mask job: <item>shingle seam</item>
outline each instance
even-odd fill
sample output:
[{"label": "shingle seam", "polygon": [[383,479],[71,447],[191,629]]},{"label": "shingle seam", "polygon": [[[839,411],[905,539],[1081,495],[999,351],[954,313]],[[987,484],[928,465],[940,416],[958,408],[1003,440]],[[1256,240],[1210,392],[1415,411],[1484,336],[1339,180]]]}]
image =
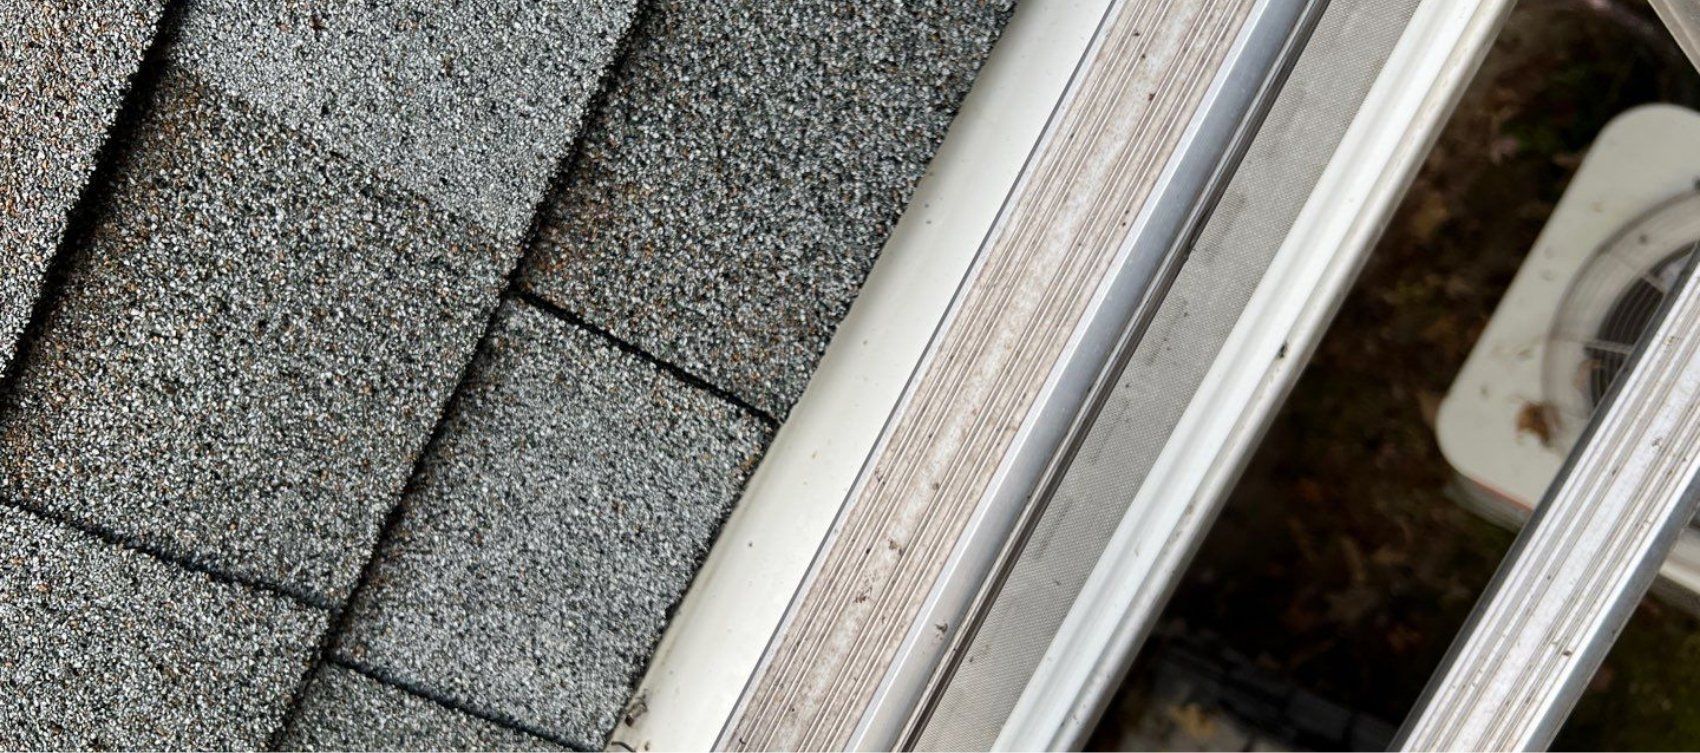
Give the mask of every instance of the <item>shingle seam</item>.
[{"label": "shingle seam", "polygon": [[471,716],[506,729],[534,737],[569,750],[587,753],[591,751],[567,740],[503,714],[482,709],[463,703],[455,699],[435,692],[419,684],[396,676],[383,669],[339,655],[333,655],[328,660],[330,664],[359,674],[373,681],[428,701],[450,710]]},{"label": "shingle seam", "polygon": [[[638,694],[643,678],[648,676],[659,656],[655,649],[659,643],[652,643],[648,657],[638,666],[633,668],[627,678],[627,685],[631,690],[621,712],[622,718],[630,718],[634,708],[647,702]],[[713,526],[704,540],[708,544],[692,562],[690,580],[693,584],[714,547],[718,544],[729,520],[731,507],[725,512]],[[689,591],[688,587],[676,593],[665,609],[665,624],[670,625],[679,612]],[[777,427],[776,423],[769,426],[755,453],[756,461],[764,456],[774,437]],[[607,749],[618,747],[627,751],[635,751],[631,745],[613,738],[613,733],[619,729],[617,725],[615,730],[611,730],[605,741]],[[739,484],[740,488],[749,481],[750,473],[745,473]]]},{"label": "shingle seam", "polygon": [[50,524],[76,531],[109,545],[138,553],[182,570],[202,575],[217,583],[240,587],[286,599],[306,607],[327,612],[334,612],[337,606],[312,593],[273,583],[233,575],[212,564],[190,558],[178,556],[110,530],[54,512],[37,508],[9,498],[0,497],[0,506],[14,509]]},{"label": "shingle seam", "polygon": [[[347,632],[352,616],[355,599],[371,577],[375,569],[382,546],[398,525],[404,510],[404,504],[399,501],[390,507],[375,539],[372,549],[344,603],[333,610],[328,626],[321,635],[313,658],[292,692],[280,722],[268,738],[265,749],[272,751],[284,750],[283,742],[287,739],[299,714],[314,676],[327,664],[337,662],[336,647],[338,639]],[[420,456],[425,457],[437,440],[435,431]],[[411,478],[401,496],[404,501],[415,486]],[[417,460],[411,477],[416,479],[422,466]],[[463,367],[461,377],[463,381],[471,363]]]},{"label": "shingle seam", "polygon": [[[473,367],[493,335],[498,319],[501,299],[512,297],[519,288],[519,277],[533,248],[538,244],[548,217],[548,208],[554,204],[584,154],[583,125],[603,109],[611,89],[628,62],[636,33],[643,25],[650,3],[638,0],[593,93],[574,126],[575,139],[557,163],[545,192],[535,205],[517,257],[508,271],[501,294],[486,316],[485,327],[462,366],[454,388],[440,407],[430,436],[417,455],[402,493],[386,514],[366,560],[343,605],[335,610],[314,659],[299,681],[279,725],[267,741],[266,750],[279,750],[299,717],[303,701],[314,677],[323,665],[335,663],[382,682],[460,710],[462,705],[428,693],[419,686],[414,690],[392,682],[364,665],[357,666],[337,654],[338,641],[348,632],[356,603],[376,570],[384,544],[391,538],[406,511],[406,500],[421,487],[427,462],[443,439],[449,417],[467,389]],[[577,750],[581,749],[516,723],[510,724],[486,714],[472,715]]]},{"label": "shingle seam", "polygon": [[623,352],[633,356],[688,385],[708,393],[734,406],[760,421],[770,430],[778,429],[780,422],[777,417],[739,397],[734,393],[680,367],[660,358],[598,326],[579,315],[558,305],[521,285],[511,294],[513,298],[600,338]]},{"label": "shingle seam", "polygon": [[169,49],[176,40],[189,0],[165,0],[152,37],[139,63],[127,80],[124,93],[105,138],[95,153],[94,168],[88,175],[67,215],[64,227],[36,294],[26,323],[7,362],[0,352],[0,361],[6,366],[0,373],[0,416],[11,408],[10,399],[23,368],[45,329],[46,320],[65,287],[74,251],[87,247],[99,222],[100,209],[108,199],[116,173],[135,142],[147,107],[165,72]]},{"label": "shingle seam", "polygon": [[[131,73],[111,127],[96,153],[93,169],[79,192],[31,309],[29,319],[0,378],[0,415],[13,408],[11,394],[65,285],[74,254],[89,245],[117,172],[136,140],[146,108],[165,73],[171,45],[175,43],[188,2],[171,0],[163,4],[153,35],[135,71]],[[189,572],[199,573],[218,583],[243,587],[281,597],[313,609],[330,612],[335,605],[310,592],[275,583],[234,575],[211,563],[190,557],[180,556],[84,520],[43,509],[1,496],[0,504],[56,525],[75,530],[108,544],[139,553]]]}]

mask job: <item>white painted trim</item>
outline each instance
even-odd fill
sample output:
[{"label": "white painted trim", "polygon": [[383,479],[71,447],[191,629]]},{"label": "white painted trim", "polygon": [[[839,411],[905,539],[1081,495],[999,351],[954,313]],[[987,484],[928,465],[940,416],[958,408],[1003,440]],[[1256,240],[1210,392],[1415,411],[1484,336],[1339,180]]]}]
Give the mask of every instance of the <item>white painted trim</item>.
[{"label": "white painted trim", "polygon": [[1111,0],[1023,0],[989,57],[931,166],[803,394],[774,440],[669,627],[635,695],[644,710],[616,729],[612,746],[644,750],[705,750],[712,747],[881,431],[1023,165]]},{"label": "white painted trim", "polygon": [[1344,296],[1359,267],[1497,31],[1511,0],[1427,0],[1416,12],[1266,274],[1121,523],[1003,729],[996,750],[1064,749],[1079,746],[1116,685],[1233,482]]}]

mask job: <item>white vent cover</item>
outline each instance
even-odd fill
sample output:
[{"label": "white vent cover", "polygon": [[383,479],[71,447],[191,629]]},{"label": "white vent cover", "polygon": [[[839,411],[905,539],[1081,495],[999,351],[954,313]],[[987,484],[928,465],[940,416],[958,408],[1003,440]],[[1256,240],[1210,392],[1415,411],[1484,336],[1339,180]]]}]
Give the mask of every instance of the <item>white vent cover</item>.
[{"label": "white vent cover", "polygon": [[[1438,410],[1437,433],[1442,452],[1464,481],[1465,502],[1497,522],[1519,526],[1555,476],[1594,408],[1624,363],[1700,235],[1700,115],[1678,107],[1657,104],[1631,110],[1612,121],[1600,134]],[[1690,606],[1700,606],[1700,532],[1688,530],[1664,569],[1665,593]]]}]

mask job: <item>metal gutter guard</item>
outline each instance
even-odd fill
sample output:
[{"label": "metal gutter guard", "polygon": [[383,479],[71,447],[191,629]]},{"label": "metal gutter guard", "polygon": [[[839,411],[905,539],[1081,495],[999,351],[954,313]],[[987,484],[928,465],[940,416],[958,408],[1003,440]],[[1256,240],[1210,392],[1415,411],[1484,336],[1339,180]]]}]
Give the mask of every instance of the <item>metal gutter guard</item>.
[{"label": "metal gutter guard", "polygon": [[1309,4],[1303,0],[1120,0],[1112,5],[864,468],[718,743],[744,749],[888,748],[896,743],[963,615],[1054,458],[1064,446],[1113,356],[1159,297],[1231,156]]},{"label": "metal gutter guard", "polygon": [[1416,11],[1233,330],[1158,457],[1003,728],[994,748],[1004,750],[1070,749],[1080,745],[1123,674],[1276,409],[1298,375],[1458,97],[1474,73],[1510,7],[1510,0],[1427,0]]},{"label": "metal gutter guard", "polygon": [[629,750],[706,750],[713,747],[858,475],[958,288],[1094,34],[1111,0],[1021,0],[978,74],[962,107],[803,393],[774,438],[672,620],[609,746]]}]

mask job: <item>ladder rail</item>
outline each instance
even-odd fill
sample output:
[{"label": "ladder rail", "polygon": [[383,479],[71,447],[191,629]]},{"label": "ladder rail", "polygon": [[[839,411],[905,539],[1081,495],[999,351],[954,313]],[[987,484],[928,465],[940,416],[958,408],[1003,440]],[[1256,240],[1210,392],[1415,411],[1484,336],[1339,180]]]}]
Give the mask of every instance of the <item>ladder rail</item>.
[{"label": "ladder rail", "polygon": [[1692,259],[1677,292],[1667,299],[1662,315],[1595,416],[1529,524],[1525,527],[1401,733],[1397,747],[1403,750],[1534,750],[1550,744],[1700,503],[1700,309]]},{"label": "ladder rail", "polygon": [[1346,293],[1359,268],[1510,9],[1510,0],[1448,0],[1420,5],[1251,298],[1152,469],[1134,495],[1104,551],[1000,731],[994,750],[1077,749],[1082,746],[1203,535]]},{"label": "ladder rail", "polygon": [[1696,66],[1700,68],[1700,5],[1691,0],[1650,0],[1651,4],[1669,28],[1678,43]]}]

